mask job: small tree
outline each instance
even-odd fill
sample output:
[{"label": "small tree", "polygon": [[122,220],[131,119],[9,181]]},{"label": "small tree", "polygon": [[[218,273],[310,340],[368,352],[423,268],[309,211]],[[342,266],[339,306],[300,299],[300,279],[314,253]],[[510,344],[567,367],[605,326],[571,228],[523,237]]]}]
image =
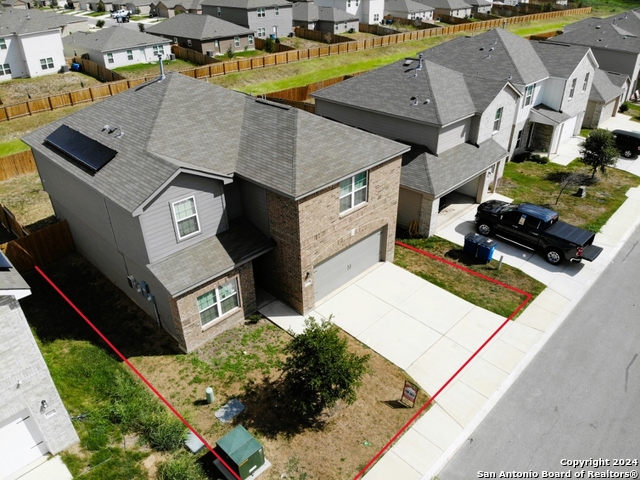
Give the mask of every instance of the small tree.
[{"label": "small tree", "polygon": [[230,43],[226,51],[226,56],[230,59],[232,59],[235,54],[234,50],[231,44]]},{"label": "small tree", "polygon": [[603,129],[594,129],[587,137],[581,145],[581,161],[592,169],[592,173],[591,178],[593,179],[598,169],[604,174],[607,166],[615,166],[619,153],[613,135],[610,131]]},{"label": "small tree", "polygon": [[138,27],[140,32],[145,33],[146,27],[144,26],[146,25],[142,23],[138,23]]},{"label": "small tree", "polygon": [[304,332],[294,337],[284,349],[288,356],[283,366],[286,393],[293,402],[295,412],[307,418],[315,418],[326,408],[331,408],[339,399],[351,404],[357,399],[356,390],[361,384],[362,375],[366,372],[369,355],[360,356],[347,350],[347,340],[339,336],[339,328],[329,321],[324,320],[319,323],[312,317],[305,321],[306,328]]},{"label": "small tree", "polygon": [[265,52],[269,53],[273,53],[275,50],[275,43],[273,38],[269,37],[267,37],[264,42],[264,48]]},{"label": "small tree", "polygon": [[105,12],[105,5],[103,1],[101,0],[100,0],[97,5],[96,10],[98,12]]}]

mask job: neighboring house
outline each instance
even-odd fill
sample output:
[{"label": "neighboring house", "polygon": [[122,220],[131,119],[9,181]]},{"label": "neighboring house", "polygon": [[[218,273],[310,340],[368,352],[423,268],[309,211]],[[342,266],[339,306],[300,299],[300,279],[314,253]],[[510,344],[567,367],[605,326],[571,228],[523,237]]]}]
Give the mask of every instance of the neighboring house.
[{"label": "neighboring house", "polygon": [[178,14],[190,13],[195,14],[201,14],[202,12],[201,0],[155,0],[150,3],[150,15],[165,18],[171,18]]},{"label": "neighboring house", "polygon": [[124,9],[139,15],[146,15],[150,14],[151,8],[151,0],[132,0],[127,2],[114,2],[113,7],[115,11],[122,9]]},{"label": "neighboring house", "polygon": [[182,14],[146,28],[147,33],[164,37],[184,48],[189,48],[210,56],[225,54],[229,48],[233,51],[254,50],[254,31],[206,14],[199,15],[193,14]]},{"label": "neighboring house", "polygon": [[276,38],[289,36],[293,31],[293,24],[292,3],[286,0],[202,0],[202,13],[215,16],[221,19],[247,28],[256,32],[256,36],[263,39],[269,36]]},{"label": "neighboring house", "polygon": [[0,251],[0,328],[2,332],[0,339],[0,364],[2,368],[2,387],[0,394],[0,478],[17,478],[19,472],[28,470],[30,464],[41,461],[44,455],[56,454],[78,442],[78,437],[51,377],[18,301],[31,294],[30,287]]},{"label": "neighboring house", "polygon": [[170,41],[153,35],[121,27],[112,27],[101,29],[94,33],[77,32],[63,39],[64,51],[65,56],[70,57],[80,56],[110,69],[158,60],[158,54],[164,56],[170,53]]},{"label": "neighboring house", "polygon": [[36,77],[59,72],[66,64],[63,51],[62,38],[72,31],[86,27],[88,29],[86,20],[33,9],[28,10],[8,10],[0,15],[0,82],[10,80],[14,78]]},{"label": "neighboring house", "polygon": [[472,13],[472,9],[471,5],[463,0],[416,0],[418,2],[431,7],[434,9],[433,16],[437,19],[442,15],[446,15],[459,18],[468,18]]},{"label": "neighboring house", "polygon": [[597,128],[604,122],[616,114],[620,105],[624,102],[624,99],[628,90],[630,81],[627,75],[611,72],[606,72],[600,69],[596,69],[587,107],[582,125],[585,128]]},{"label": "neighboring house", "polygon": [[495,190],[505,162],[513,153],[532,148],[554,152],[560,144],[578,132],[585,111],[596,62],[587,48],[555,45],[536,46],[532,43],[505,30],[499,29],[472,36],[458,38],[424,51],[422,61],[408,59],[353,78],[314,93],[317,114],[415,146],[411,153],[404,156],[399,203],[398,224],[405,227],[415,220],[422,235],[432,235],[438,227],[438,212],[451,191],[466,195],[478,202],[483,201],[491,189]]},{"label": "neighboring house", "polygon": [[612,71],[628,75],[631,80],[631,87],[627,92],[625,100],[629,99],[634,92],[640,88],[639,82],[640,68],[640,9],[635,9],[602,19],[592,18],[566,25],[562,35],[550,39],[547,41],[586,46],[591,48],[600,68],[606,71]]},{"label": "neighboring house", "polygon": [[334,33],[338,34],[347,32],[351,33],[359,31],[359,18],[342,10],[331,7],[319,7],[312,1],[310,2],[297,2],[293,4],[293,25],[312,30],[316,30],[329,33]]},{"label": "neighboring house", "polygon": [[4,0],[0,5],[5,8],[18,9],[27,9],[31,8],[32,3],[31,1],[23,0]]},{"label": "neighboring house", "polygon": [[433,16],[434,8],[430,6],[411,0],[385,0],[385,14],[400,18],[430,22],[433,20]]},{"label": "neighboring house", "polygon": [[[393,259],[401,157],[409,147],[293,108],[222,88],[175,73],[101,101],[27,135],[23,140],[32,148],[43,184],[50,197],[57,216],[68,221],[77,249],[174,337],[183,351],[191,351],[256,311],[256,288],[266,289],[302,313],[307,313],[323,298],[377,262]],[[93,152],[79,163],[66,153],[78,148]]]},{"label": "neighboring house", "polygon": [[358,17],[361,23],[370,24],[378,24],[383,21],[385,6],[384,0],[315,0],[316,5],[326,7],[331,7],[341,10]]},{"label": "neighboring house", "polygon": [[472,10],[472,14],[480,13],[481,14],[491,14],[492,6],[492,2],[485,0],[466,0],[464,1],[470,5]]},{"label": "neighboring house", "polygon": [[[80,10],[87,10],[97,12],[99,7],[100,0],[77,0],[78,5],[79,3]],[[102,0],[103,5],[106,13],[107,12],[113,11],[117,10],[112,0]]]}]

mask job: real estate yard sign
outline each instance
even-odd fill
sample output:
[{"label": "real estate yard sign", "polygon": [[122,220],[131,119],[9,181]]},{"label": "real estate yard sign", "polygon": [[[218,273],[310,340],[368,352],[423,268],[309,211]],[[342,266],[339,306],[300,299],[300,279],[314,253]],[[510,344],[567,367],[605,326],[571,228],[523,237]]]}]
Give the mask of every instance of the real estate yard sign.
[{"label": "real estate yard sign", "polygon": [[415,405],[415,404],[419,388],[417,386],[406,380],[403,389],[401,400],[408,400],[411,404],[412,409]]}]

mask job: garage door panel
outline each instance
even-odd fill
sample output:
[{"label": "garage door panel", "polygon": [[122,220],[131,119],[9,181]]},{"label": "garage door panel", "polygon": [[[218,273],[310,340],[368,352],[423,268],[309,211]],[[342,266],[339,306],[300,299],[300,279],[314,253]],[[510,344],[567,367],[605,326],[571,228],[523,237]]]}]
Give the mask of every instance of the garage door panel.
[{"label": "garage door panel", "polygon": [[378,262],[383,258],[383,254],[382,231],[378,231],[373,234],[360,241],[314,267],[314,284],[315,300],[318,301],[330,294],[338,288],[356,277]]},{"label": "garage door panel", "polygon": [[559,144],[563,143],[571,137],[572,137],[574,132],[577,120],[577,117],[574,117],[569,120],[563,124]]},{"label": "garage door panel", "polygon": [[36,460],[48,452],[48,449],[42,438],[35,421],[27,412],[24,412],[11,418],[4,422],[0,423],[0,479],[4,478]]}]

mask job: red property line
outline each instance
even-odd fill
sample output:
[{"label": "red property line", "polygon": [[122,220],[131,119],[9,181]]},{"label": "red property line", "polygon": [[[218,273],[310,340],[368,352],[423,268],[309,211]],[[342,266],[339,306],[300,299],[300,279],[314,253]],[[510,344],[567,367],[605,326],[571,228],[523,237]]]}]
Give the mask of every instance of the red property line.
[{"label": "red property line", "polygon": [[509,316],[462,365],[440,388],[405,424],[382,448],[365,466],[352,480],[356,480],[362,477],[366,472],[387,450],[417,418],[427,407],[431,405],[440,394],[504,327],[532,298],[531,294],[462,266],[399,241],[396,241],[396,244],[420,254],[466,272],[523,295],[527,297]]},{"label": "red property line", "polygon": [[78,314],[118,356],[152,391],[170,410],[206,447],[224,466],[238,480],[242,480],[240,476],[231,469],[219,455],[214,450],[211,446],[178,412],[160,393],[127,359],[107,338],[79,309],[53,282],[38,266],[34,266],[36,270],[53,288]]}]

